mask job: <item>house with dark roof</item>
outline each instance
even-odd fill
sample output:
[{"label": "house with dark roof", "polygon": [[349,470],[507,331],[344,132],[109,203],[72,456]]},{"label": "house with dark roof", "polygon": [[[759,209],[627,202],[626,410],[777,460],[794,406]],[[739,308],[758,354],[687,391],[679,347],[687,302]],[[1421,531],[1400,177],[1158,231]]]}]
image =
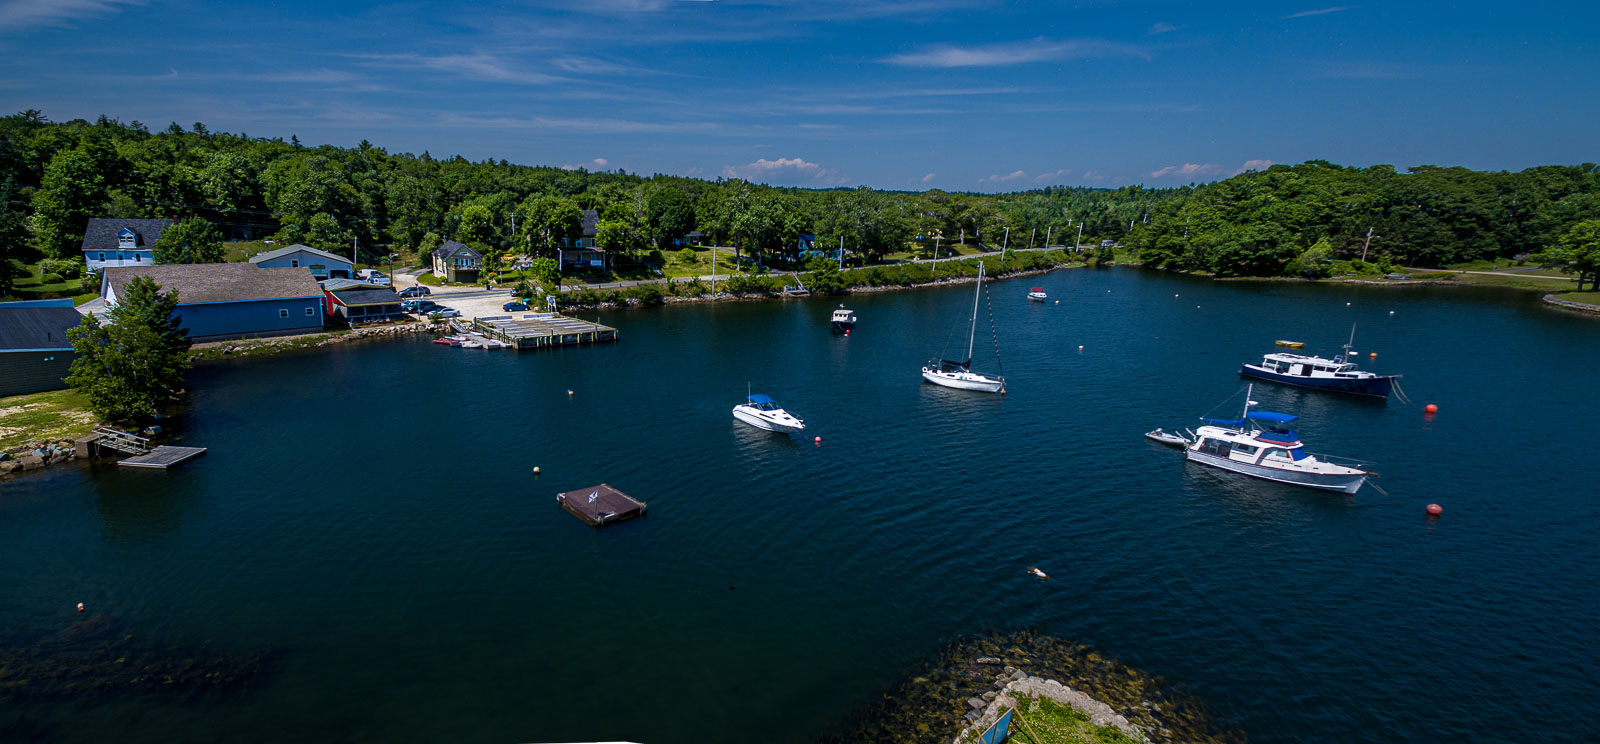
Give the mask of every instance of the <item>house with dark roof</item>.
[{"label": "house with dark roof", "polygon": [[265,268],[306,268],[318,280],[334,278],[349,278],[353,276],[353,264],[349,259],[324,251],[301,244],[294,244],[289,246],[261,253],[249,258],[249,262]]},{"label": "house with dark roof", "polygon": [[64,380],[75,356],[65,330],[81,325],[83,317],[67,300],[64,307],[48,306],[18,306],[22,303],[0,303],[0,397],[62,389],[68,387]]},{"label": "house with dark roof", "polygon": [[324,291],[327,298],[327,313],[330,320],[338,318],[353,326],[359,324],[399,320],[407,317],[401,307],[401,298],[392,289],[385,287],[375,287],[370,284],[366,286]]},{"label": "house with dark roof", "polygon": [[180,299],[175,313],[191,340],[202,342],[237,338],[274,336],[321,331],[324,327],[323,292],[306,268],[264,268],[252,263],[218,263],[145,266],[109,267],[103,272],[101,293],[109,307],[116,304],[128,281],[141,275],[157,282],[163,292],[176,290]]},{"label": "house with dark roof", "polygon": [[160,219],[89,218],[82,247],[88,271],[97,273],[103,268],[110,266],[147,266],[154,263],[153,246],[165,229],[175,224],[171,219]]},{"label": "house with dark roof", "polygon": [[483,268],[483,254],[464,244],[454,240],[446,242],[432,254],[433,266],[433,273],[450,282],[473,283],[477,281]]},{"label": "house with dark roof", "polygon": [[563,240],[563,244],[559,251],[559,261],[563,269],[583,269],[594,268],[603,269],[605,265],[605,251],[596,245],[599,217],[598,210],[583,210],[582,235],[574,240]]}]

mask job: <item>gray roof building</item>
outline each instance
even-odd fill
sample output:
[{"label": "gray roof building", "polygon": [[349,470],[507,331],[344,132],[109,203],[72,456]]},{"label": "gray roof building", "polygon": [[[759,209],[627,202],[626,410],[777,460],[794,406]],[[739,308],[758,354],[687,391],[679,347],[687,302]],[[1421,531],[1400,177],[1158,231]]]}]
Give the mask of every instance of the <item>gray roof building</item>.
[{"label": "gray roof building", "polygon": [[120,293],[124,285],[135,277],[147,276],[161,286],[163,292],[177,289],[181,304],[232,302],[304,297],[321,297],[322,293],[309,271],[303,268],[264,268],[248,263],[218,263],[214,264],[177,264],[134,267],[108,267],[105,271],[102,294],[109,299]]},{"label": "gray roof building", "polygon": [[80,325],[84,316],[75,309],[42,307],[18,308],[12,309],[0,304],[0,351],[50,350],[59,351],[70,350],[71,346],[64,331]]},{"label": "gray roof building", "polygon": [[331,262],[343,264],[351,264],[350,259],[302,244],[294,244],[288,246],[256,255],[249,258],[249,263],[261,263],[298,252],[303,252],[323,258]]},{"label": "gray roof building", "polygon": [[150,250],[166,228],[175,224],[173,220],[162,219],[89,218],[81,248],[85,251],[114,251],[121,247],[119,237],[124,229],[131,231],[134,235],[135,240],[133,248],[141,250]]},{"label": "gray roof building", "polygon": [[440,248],[435,251],[434,256],[441,259],[448,259],[457,255],[467,256],[481,258],[483,254],[462,243],[453,240],[445,242]]}]

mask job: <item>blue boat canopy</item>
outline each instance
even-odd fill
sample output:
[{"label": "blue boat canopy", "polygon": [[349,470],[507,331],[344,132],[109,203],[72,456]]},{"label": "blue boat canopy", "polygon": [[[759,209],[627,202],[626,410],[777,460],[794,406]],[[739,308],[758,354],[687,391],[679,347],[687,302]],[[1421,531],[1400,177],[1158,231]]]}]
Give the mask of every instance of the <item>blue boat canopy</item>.
[{"label": "blue boat canopy", "polygon": [[1253,411],[1247,414],[1248,419],[1273,422],[1278,423],[1288,423],[1297,419],[1297,416],[1280,413],[1261,411]]},{"label": "blue boat canopy", "polygon": [[767,395],[763,394],[751,394],[748,397],[750,403],[754,405],[770,404],[775,403],[773,399]]}]

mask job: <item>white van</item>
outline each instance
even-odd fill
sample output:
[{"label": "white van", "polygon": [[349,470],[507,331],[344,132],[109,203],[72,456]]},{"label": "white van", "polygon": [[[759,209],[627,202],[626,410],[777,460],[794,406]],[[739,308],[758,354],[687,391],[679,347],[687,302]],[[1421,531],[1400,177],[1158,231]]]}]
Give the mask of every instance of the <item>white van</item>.
[{"label": "white van", "polygon": [[380,271],[371,268],[358,270],[356,273],[357,278],[375,285],[387,286],[391,284],[391,280]]}]

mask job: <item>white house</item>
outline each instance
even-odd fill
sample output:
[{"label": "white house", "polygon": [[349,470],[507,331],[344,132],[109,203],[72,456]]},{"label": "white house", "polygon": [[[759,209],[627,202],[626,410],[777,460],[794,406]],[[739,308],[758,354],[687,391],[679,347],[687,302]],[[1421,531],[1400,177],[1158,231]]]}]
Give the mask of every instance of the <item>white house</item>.
[{"label": "white house", "polygon": [[301,244],[295,244],[289,246],[250,257],[249,262],[264,268],[307,268],[314,277],[319,280],[334,278],[351,278],[354,264],[346,258]]}]

